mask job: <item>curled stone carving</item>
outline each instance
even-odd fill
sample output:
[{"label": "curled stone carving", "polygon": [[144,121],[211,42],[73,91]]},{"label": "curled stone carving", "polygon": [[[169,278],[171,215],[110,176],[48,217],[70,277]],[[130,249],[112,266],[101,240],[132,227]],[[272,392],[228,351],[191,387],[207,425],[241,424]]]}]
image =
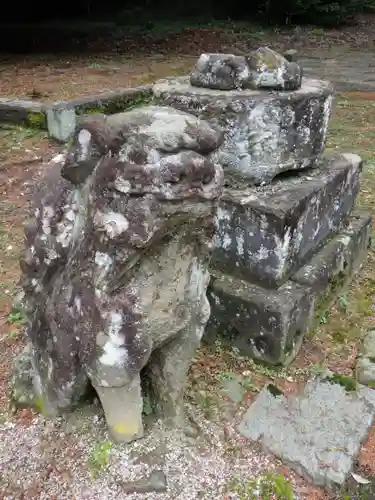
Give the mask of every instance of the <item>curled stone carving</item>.
[{"label": "curled stone carving", "polygon": [[207,158],[222,142],[222,133],[203,120],[172,108],[151,106],[110,116],[94,115],[83,118],[78,125],[68,151],[53,162],[35,193],[35,215],[25,229],[26,248],[21,259],[23,297],[22,302],[27,318],[26,335],[29,345],[15,363],[12,384],[12,397],[16,402],[37,406],[46,415],[54,416],[78,403],[92,383],[101,401],[111,435],[117,441],[126,442],[142,436],[142,401],[140,372],[145,368],[155,397],[155,406],[161,416],[177,424],[183,420],[183,395],[187,369],[198,345],[210,313],[206,292],[209,279],[208,266],[211,254],[215,214],[223,183],[222,168]]},{"label": "curled stone carving", "polygon": [[221,90],[258,89],[281,90],[296,90],[301,88],[303,72],[301,66],[291,58],[289,54],[282,55],[267,47],[261,47],[257,50],[253,51],[246,55],[221,54],[203,53],[198,60],[196,66],[190,77],[191,86]]}]

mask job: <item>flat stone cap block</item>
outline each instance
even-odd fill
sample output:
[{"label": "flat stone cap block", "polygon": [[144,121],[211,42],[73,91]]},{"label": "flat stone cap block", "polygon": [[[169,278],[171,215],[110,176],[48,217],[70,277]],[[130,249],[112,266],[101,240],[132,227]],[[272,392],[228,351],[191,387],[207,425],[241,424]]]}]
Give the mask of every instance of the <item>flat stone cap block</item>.
[{"label": "flat stone cap block", "polygon": [[282,395],[275,397],[267,387],[263,388],[256,400],[246,412],[239,426],[240,433],[252,440],[261,442],[266,449],[291,466],[295,471],[311,480],[315,485],[330,487],[343,485],[357,457],[362,443],[366,438],[375,418],[375,391],[361,386],[358,391],[348,392],[340,385],[320,380],[309,381],[302,394]]}]

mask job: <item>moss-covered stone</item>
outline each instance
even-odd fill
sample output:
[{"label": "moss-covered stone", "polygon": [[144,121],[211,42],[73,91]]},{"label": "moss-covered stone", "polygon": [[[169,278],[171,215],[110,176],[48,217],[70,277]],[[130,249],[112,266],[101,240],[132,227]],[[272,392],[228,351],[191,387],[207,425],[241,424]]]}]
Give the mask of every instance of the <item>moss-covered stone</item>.
[{"label": "moss-covered stone", "polygon": [[75,109],[78,116],[86,114],[93,114],[100,113],[109,115],[129,110],[146,105],[152,102],[152,94],[145,91],[140,91],[133,94],[119,96],[116,98],[100,101],[99,99],[95,104],[91,103],[87,103],[76,106]]},{"label": "moss-covered stone", "polygon": [[37,112],[33,111],[35,112],[29,112],[27,118],[27,125],[31,128],[45,130],[47,129],[47,124],[46,117],[44,112]]}]

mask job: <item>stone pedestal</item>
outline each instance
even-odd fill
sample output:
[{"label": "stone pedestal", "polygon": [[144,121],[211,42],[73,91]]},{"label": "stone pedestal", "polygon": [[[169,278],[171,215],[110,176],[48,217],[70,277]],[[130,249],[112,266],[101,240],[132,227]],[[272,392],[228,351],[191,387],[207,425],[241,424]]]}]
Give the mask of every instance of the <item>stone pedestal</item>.
[{"label": "stone pedestal", "polygon": [[[203,54],[199,59],[195,70],[190,77],[173,78],[156,82],[152,91],[159,102],[193,114],[208,121],[224,132],[224,142],[210,155],[210,159],[222,165],[225,175],[225,187],[217,216],[214,255],[211,263],[212,277],[209,293],[211,317],[206,329],[205,340],[213,340],[219,335],[224,335],[245,354],[273,364],[287,364],[296,356],[306,333],[311,329],[315,317],[332,304],[340,290],[360,267],[366,257],[371,231],[371,217],[353,213],[362,169],[362,159],[354,154],[343,154],[327,160],[323,155],[333,97],[333,89],[329,82],[301,78],[303,72],[298,64],[289,66],[283,57],[267,49],[260,50],[248,57],[219,54]],[[277,75],[284,75],[275,88],[271,84]],[[251,62],[254,58],[258,61],[255,74]]]},{"label": "stone pedestal", "polygon": [[304,336],[312,326],[316,315],[330,307],[335,298],[360,267],[366,255],[371,233],[371,216],[356,214],[349,218],[348,225],[339,233],[325,244],[311,259],[279,287],[267,288],[229,274],[224,274],[213,269],[209,297],[211,305],[211,316],[206,333],[206,339],[213,339],[218,332],[231,339],[232,344],[251,357],[273,364],[287,364],[294,359],[301,346]]}]

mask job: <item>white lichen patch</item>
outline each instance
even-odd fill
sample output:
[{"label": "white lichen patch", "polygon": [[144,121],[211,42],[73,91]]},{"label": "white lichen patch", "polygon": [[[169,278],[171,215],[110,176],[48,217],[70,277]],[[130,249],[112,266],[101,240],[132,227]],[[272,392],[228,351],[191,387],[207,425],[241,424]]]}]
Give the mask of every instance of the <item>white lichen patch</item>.
[{"label": "white lichen patch", "polygon": [[129,227],[129,223],[125,216],[120,213],[111,211],[105,212],[105,213],[98,211],[94,217],[94,223],[98,230],[102,230],[107,234],[109,238],[114,238],[124,233]]},{"label": "white lichen patch", "polygon": [[101,291],[105,291],[107,282],[106,279],[110,271],[113,264],[113,259],[106,253],[96,251],[94,258],[95,265],[94,274],[94,285],[96,290],[96,294],[99,296]]},{"label": "white lichen patch", "polygon": [[227,250],[231,247],[232,239],[230,235],[232,231],[231,224],[232,217],[232,213],[228,210],[224,208],[219,206],[217,210],[215,221],[216,230],[214,238],[214,246],[217,248],[222,248]]},{"label": "white lichen patch", "polygon": [[123,334],[120,333],[123,326],[124,317],[119,311],[112,311],[108,314],[107,321],[107,335],[108,337],[103,347],[103,353],[98,360],[101,364],[113,367],[124,367],[128,359],[128,352],[126,346],[126,340]]},{"label": "white lichen patch", "polygon": [[131,182],[125,179],[121,176],[117,176],[114,182],[114,186],[116,190],[120,192],[125,194],[129,193],[131,189]]}]

